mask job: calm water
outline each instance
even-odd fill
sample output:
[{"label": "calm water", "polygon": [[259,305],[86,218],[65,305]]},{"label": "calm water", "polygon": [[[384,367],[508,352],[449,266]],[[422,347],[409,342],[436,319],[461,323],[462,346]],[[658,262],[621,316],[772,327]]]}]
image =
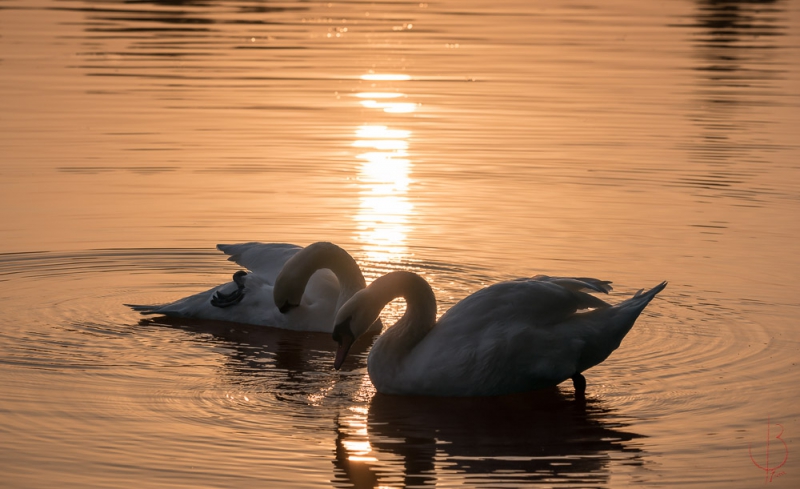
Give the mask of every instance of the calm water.
[{"label": "calm water", "polygon": [[[611,1],[271,2],[252,0],[0,0],[0,474],[3,487],[420,487],[625,486],[796,487],[800,481],[797,277],[800,272],[800,1],[710,0],[660,2]],[[413,269],[431,280],[443,311],[465,295],[497,280],[540,273],[591,276],[615,281],[612,302],[667,278],[671,284],[647,309],[617,352],[587,373],[589,400],[575,403],[570,382],[550,391],[499,399],[405,399],[376,395],[365,371],[371,338],[364,338],[340,373],[332,370],[334,344],[328,336],[196,321],[143,320],[121,304],[166,302],[228,280],[235,267],[214,250],[215,243],[251,241],[307,243],[329,239],[353,252],[371,279],[394,268]],[[397,302],[384,311],[389,325],[404,307]]]}]

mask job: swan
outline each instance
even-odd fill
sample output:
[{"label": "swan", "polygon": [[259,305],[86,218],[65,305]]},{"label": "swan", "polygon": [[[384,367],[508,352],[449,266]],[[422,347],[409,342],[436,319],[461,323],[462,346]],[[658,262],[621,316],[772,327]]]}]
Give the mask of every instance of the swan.
[{"label": "swan", "polygon": [[377,338],[368,356],[368,374],[377,391],[386,394],[436,396],[487,396],[511,394],[553,386],[572,378],[577,397],[584,397],[586,384],[582,372],[604,361],[618,346],[646,305],[667,285],[666,281],[644,293],[640,290],[631,298],[613,306],[585,291],[608,293],[611,289],[610,282],[587,278],[569,278],[540,276],[497,283],[474,293],[459,302],[436,321],[436,300],[432,289],[422,277],[409,271],[395,271],[379,277],[344,304],[337,312],[332,338],[339,343],[334,363],[336,370],[340,368],[353,341],[370,326],[386,304],[395,298],[404,297],[407,308],[403,316]]},{"label": "swan", "polygon": [[251,242],[239,244],[221,244],[216,247],[229,256],[229,260],[249,270],[235,272],[233,281],[164,305],[126,305],[143,314],[161,314],[167,316],[218,320],[302,331],[332,332],[335,311],[356,292],[367,286],[364,277],[357,263],[346,251],[333,243],[317,242],[303,248],[292,244]]}]

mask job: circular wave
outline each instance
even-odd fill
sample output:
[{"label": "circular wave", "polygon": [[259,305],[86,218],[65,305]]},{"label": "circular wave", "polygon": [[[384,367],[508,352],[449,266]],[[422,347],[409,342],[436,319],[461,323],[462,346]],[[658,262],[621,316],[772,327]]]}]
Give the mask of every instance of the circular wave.
[{"label": "circular wave", "polygon": [[[359,470],[379,480],[386,474],[414,473],[423,480],[439,459],[439,482],[455,474],[481,474],[472,482],[490,485],[499,481],[583,480],[591,484],[604,484],[609,455],[627,466],[642,466],[645,455],[643,435],[658,436],[660,446],[677,445],[715,424],[714,413],[723,409],[731,419],[752,419],[750,397],[766,389],[761,378],[790,381],[785,361],[771,361],[777,340],[718,293],[697,291],[688,285],[672,284],[647,308],[618,350],[605,362],[587,371],[589,404],[582,407],[573,403],[569,382],[550,393],[503,405],[463,402],[452,404],[415,400],[397,400],[376,396],[366,372],[366,356],[375,337],[360,338],[342,372],[331,369],[335,345],[326,334],[304,333],[228,323],[141,317],[122,304],[167,302],[228,280],[235,267],[214,250],[148,249],[0,255],[0,298],[8,305],[0,332],[0,357],[6,406],[35,437],[26,441],[31,450],[78,444],[88,435],[94,442],[68,456],[97,457],[100,452],[114,464],[115,452],[102,451],[108,430],[150,456],[154,464],[176,450],[214,465],[215,454],[198,448],[205,446],[243,458],[254,449],[272,463],[289,463],[310,455],[326,458],[333,442],[337,478],[355,477]],[[415,270],[429,280],[438,298],[440,313],[479,288],[510,277],[490,270],[441,262],[412,261],[383,263],[359,260],[369,280],[395,269]],[[404,304],[398,300],[383,311],[383,325],[392,325],[404,311]],[[477,427],[498,408],[508,422],[500,423],[501,432]],[[149,447],[152,430],[163,430],[171,439],[162,447]],[[626,299],[634,291],[622,284],[608,300],[613,303]],[[537,459],[535,442],[550,446],[547,457]],[[532,407],[539,410],[537,422],[522,426]],[[242,436],[249,441],[241,447],[230,441]],[[517,469],[528,475],[508,476]],[[24,388],[14,382],[24,378]]]}]

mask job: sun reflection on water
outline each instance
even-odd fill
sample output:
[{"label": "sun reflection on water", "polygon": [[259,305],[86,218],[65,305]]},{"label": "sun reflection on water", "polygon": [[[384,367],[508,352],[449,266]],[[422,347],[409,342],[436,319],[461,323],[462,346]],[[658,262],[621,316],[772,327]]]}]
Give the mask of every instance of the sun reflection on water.
[{"label": "sun reflection on water", "polygon": [[390,113],[410,113],[416,111],[416,104],[410,103],[386,102],[379,102],[375,100],[361,100],[361,105],[367,108],[381,109],[385,112]]},{"label": "sun reflection on water", "polygon": [[401,74],[382,74],[368,73],[370,74],[365,74],[360,77],[362,80],[369,81],[407,81],[411,79],[411,75]]},{"label": "sun reflection on water", "polygon": [[[407,252],[406,242],[410,227],[408,222],[414,208],[408,197],[412,165],[408,150],[411,131],[393,128],[378,124],[366,124],[357,128],[353,147],[367,150],[355,156],[361,161],[358,176],[361,188],[359,210],[355,218],[357,222],[357,239],[362,243],[369,259],[376,261],[395,261],[401,259]],[[362,106],[391,114],[411,113],[416,110],[417,104],[395,101],[407,96],[402,93],[378,91],[356,93]],[[377,81],[403,81],[411,79],[406,75],[380,74],[362,75],[362,80]]]},{"label": "sun reflection on water", "polygon": [[351,438],[342,438],[341,443],[347,454],[347,459],[352,462],[377,462],[378,460],[372,453],[373,449],[368,439],[367,422],[367,410],[354,406],[349,409],[353,412],[344,422],[343,428]]}]

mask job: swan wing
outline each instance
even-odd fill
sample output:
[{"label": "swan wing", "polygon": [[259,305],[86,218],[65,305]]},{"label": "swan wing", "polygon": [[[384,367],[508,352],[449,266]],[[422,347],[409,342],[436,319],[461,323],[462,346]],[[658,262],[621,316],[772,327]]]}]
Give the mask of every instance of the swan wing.
[{"label": "swan wing", "polygon": [[607,282],[591,279],[558,278],[538,276],[528,279],[521,279],[498,283],[474,293],[456,304],[442,316],[434,329],[442,328],[460,330],[482,329],[491,324],[515,323],[519,321],[532,327],[542,327],[562,322],[581,309],[611,307],[608,303],[582,290],[586,289],[604,291],[609,288]]},{"label": "swan wing", "polygon": [[217,248],[230,257],[227,259],[259,275],[264,280],[272,285],[287,260],[303,248],[296,245],[281,243],[268,243],[250,242],[238,244],[218,244]]},{"label": "swan wing", "polygon": [[593,291],[608,294],[613,288],[610,281],[606,281],[592,278],[582,277],[552,277],[544,275],[538,275],[530,279],[520,279],[523,280],[534,280],[547,282],[556,284],[567,289],[574,291]]},{"label": "swan wing", "polygon": [[[562,327],[563,318],[575,317],[569,314],[571,307],[561,307],[542,316],[537,314],[545,309],[542,304],[515,302],[518,298],[504,295],[505,302],[492,302],[497,306],[480,308],[477,302],[451,309],[409,355],[399,371],[389,371],[386,375],[388,381],[378,391],[387,393],[455,396],[498,395],[537,389],[558,384],[577,372],[584,340]],[[524,285],[512,288],[512,294],[531,288]],[[376,371],[370,355],[370,375],[383,373]]]}]

